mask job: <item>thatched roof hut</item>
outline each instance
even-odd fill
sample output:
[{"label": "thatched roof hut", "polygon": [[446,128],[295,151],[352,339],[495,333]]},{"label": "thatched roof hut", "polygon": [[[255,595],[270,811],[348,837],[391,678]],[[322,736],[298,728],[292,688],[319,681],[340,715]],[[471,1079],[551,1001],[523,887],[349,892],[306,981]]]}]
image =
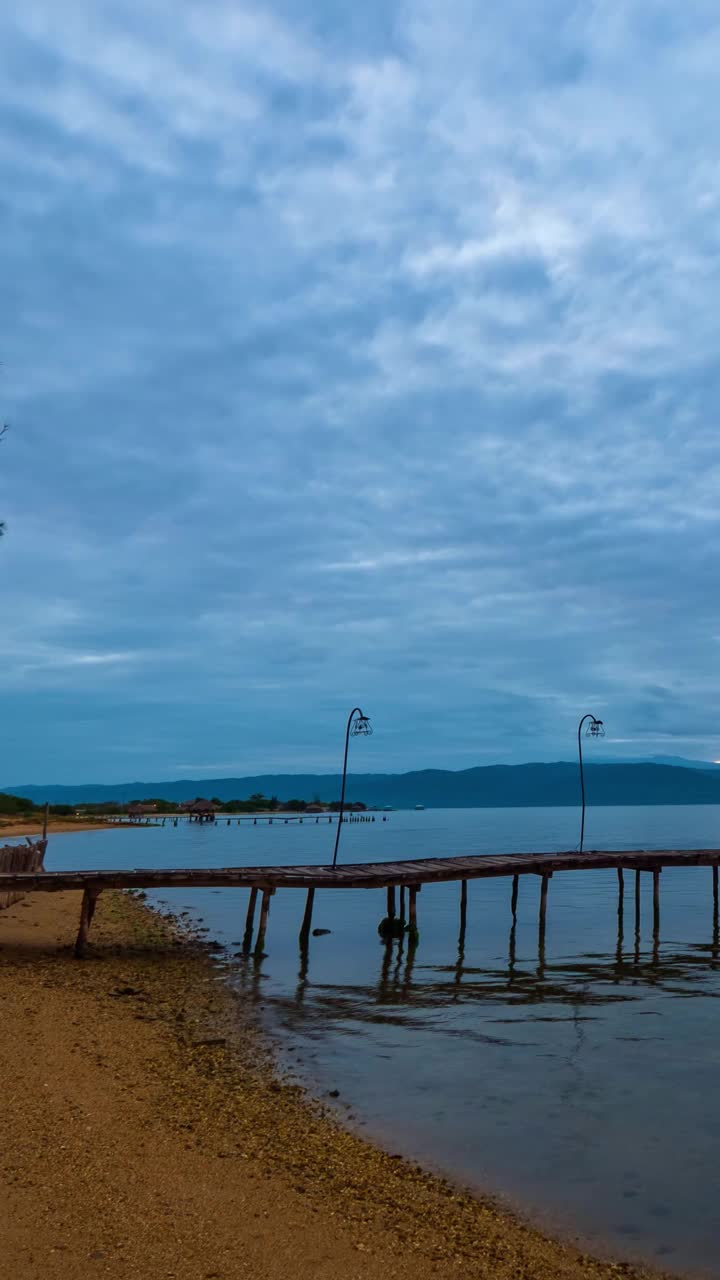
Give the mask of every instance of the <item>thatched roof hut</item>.
[{"label": "thatched roof hut", "polygon": [[191,820],[195,819],[199,821],[214,821],[216,813],[216,806],[212,801],[197,797],[194,801],[185,803],[180,807],[187,813]]}]

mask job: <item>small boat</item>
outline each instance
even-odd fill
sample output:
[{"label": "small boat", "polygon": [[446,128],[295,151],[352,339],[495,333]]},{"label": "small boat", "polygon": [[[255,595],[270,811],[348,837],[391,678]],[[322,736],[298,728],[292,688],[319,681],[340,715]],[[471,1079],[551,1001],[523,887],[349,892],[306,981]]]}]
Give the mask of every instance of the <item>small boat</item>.
[{"label": "small boat", "polygon": [[422,804],[416,804],[415,806],[415,810],[418,811],[424,811],[426,807]]}]

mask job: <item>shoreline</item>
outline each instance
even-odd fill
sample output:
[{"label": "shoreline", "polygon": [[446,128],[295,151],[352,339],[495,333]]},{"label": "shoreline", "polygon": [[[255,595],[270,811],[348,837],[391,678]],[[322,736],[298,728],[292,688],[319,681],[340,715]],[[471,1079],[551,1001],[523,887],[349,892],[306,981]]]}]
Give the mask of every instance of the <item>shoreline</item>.
[{"label": "shoreline", "polygon": [[[54,835],[80,831],[111,829],[115,827],[122,829],[127,829],[135,824],[110,823],[104,820],[93,821],[85,819],[81,820],[50,818],[47,828],[47,835]],[[28,836],[41,837],[43,833],[43,822],[41,818],[36,821],[15,821],[10,819],[5,823],[0,820],[0,844],[5,837]]]},{"label": "shoreline", "polygon": [[525,1223],[492,1200],[471,1194],[343,1128],[338,1117],[279,1072],[268,1040],[242,996],[244,964],[233,992],[209,954],[211,948],[129,894],[106,893],[100,899],[87,961],[74,961],[70,949],[77,922],[78,894],[34,894],[0,914],[0,1014],[7,1034],[0,1037],[0,1071],[13,1086],[6,1116],[0,1186],[11,1231],[7,1251],[9,1272],[22,1280],[74,1280],[75,1276],[157,1277],[275,1280],[285,1276],[412,1280],[448,1276],[482,1280],[606,1280],[619,1276],[640,1280],[657,1274],[634,1264],[602,1261]]}]

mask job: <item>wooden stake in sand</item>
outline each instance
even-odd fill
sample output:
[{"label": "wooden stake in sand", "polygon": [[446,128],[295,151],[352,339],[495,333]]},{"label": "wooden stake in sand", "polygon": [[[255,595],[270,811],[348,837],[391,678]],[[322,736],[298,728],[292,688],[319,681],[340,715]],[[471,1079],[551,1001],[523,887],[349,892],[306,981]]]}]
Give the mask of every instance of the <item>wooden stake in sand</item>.
[{"label": "wooden stake in sand", "polygon": [[270,898],[275,892],[275,888],[264,888],[262,894],[260,919],[256,944],[255,949],[255,956],[262,956],[264,946],[270,905]]},{"label": "wooden stake in sand", "polygon": [[257,887],[253,887],[250,892],[243,943],[243,952],[248,955],[251,949],[254,926],[254,920],[258,891]]},{"label": "wooden stake in sand", "polygon": [[75,945],[75,958],[82,958],[85,952],[85,947],[90,927],[95,911],[96,903],[101,891],[94,888],[85,888],[82,899],[80,923]]}]

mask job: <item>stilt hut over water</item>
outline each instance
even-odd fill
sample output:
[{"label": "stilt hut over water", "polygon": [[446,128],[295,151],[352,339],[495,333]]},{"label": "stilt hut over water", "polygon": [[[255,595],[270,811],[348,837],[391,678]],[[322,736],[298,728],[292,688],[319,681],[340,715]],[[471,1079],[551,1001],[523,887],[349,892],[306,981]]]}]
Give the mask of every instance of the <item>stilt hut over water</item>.
[{"label": "stilt hut over water", "polygon": [[193,801],[184,803],[180,809],[188,814],[189,820],[201,822],[214,822],[216,815],[216,807],[212,801],[201,798],[197,798]]}]

